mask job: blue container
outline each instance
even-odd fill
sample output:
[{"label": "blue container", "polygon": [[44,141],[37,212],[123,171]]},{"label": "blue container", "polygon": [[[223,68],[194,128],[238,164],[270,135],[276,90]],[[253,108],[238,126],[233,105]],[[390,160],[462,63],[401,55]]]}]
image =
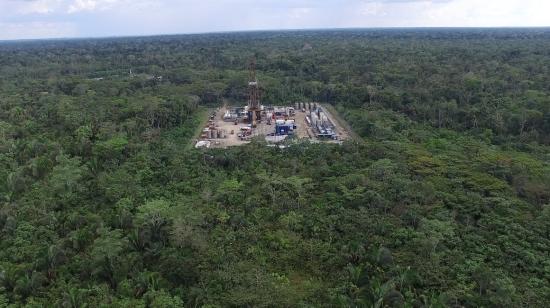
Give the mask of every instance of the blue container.
[{"label": "blue container", "polygon": [[287,135],[291,133],[294,127],[292,125],[288,125],[284,124],[286,125],[277,125],[276,124],[275,131],[277,135]]}]

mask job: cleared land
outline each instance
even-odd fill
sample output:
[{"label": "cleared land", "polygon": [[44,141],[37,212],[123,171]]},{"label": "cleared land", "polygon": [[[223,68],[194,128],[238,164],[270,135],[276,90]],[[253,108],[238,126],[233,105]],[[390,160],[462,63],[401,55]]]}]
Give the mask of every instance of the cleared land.
[{"label": "cleared land", "polygon": [[[238,136],[242,129],[249,125],[241,120],[236,123],[232,121],[224,121],[223,116],[230,107],[226,106],[213,110],[208,115],[208,117],[200,129],[201,133],[205,128],[212,127],[217,131],[222,131],[224,137],[220,138],[211,138],[206,134],[202,133],[200,137],[193,143],[200,141],[210,141],[210,148],[225,148],[233,146],[238,146],[246,144],[250,142],[250,138],[258,136],[266,136],[275,132],[275,124],[268,125],[265,120],[258,124],[256,128],[252,130],[252,135],[247,140],[243,140]],[[288,119],[294,119],[297,127],[294,133],[295,137],[299,139],[308,139],[315,142],[338,143],[351,138],[353,134],[350,130],[342,125],[343,121],[338,115],[334,115],[335,110],[332,108],[327,108],[323,105],[323,109],[335,129],[337,140],[325,139],[321,139],[317,138],[317,134],[312,126],[308,125],[306,118],[310,111],[296,110],[296,114]]]}]

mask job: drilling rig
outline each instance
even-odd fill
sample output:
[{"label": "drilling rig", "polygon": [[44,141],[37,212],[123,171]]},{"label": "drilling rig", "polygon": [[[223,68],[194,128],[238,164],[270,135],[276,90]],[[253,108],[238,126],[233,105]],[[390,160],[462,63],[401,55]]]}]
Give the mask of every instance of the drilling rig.
[{"label": "drilling rig", "polygon": [[257,123],[261,121],[261,115],[260,94],[259,87],[256,75],[256,62],[254,58],[250,61],[249,70],[249,78],[248,89],[249,93],[248,108],[248,118],[253,128],[257,127]]}]

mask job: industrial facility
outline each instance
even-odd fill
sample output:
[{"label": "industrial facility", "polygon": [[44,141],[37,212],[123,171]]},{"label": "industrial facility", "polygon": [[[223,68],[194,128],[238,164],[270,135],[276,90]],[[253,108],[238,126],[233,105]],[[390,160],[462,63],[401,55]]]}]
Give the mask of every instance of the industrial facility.
[{"label": "industrial facility", "polygon": [[338,135],[336,133],[336,128],[325,111],[320,107],[316,107],[308,112],[310,114],[306,116],[306,120],[307,124],[311,126],[316,134],[317,137],[321,139],[326,138],[336,140],[338,139]]},{"label": "industrial facility", "polygon": [[210,117],[195,145],[198,148],[222,147],[235,146],[248,143],[254,137],[263,137],[267,143],[277,144],[290,139],[306,139],[329,142],[337,142],[348,137],[347,133],[335,120],[328,110],[316,102],[299,102],[277,105],[263,105],[260,101],[260,90],[255,69],[255,62],[252,61],[249,68],[248,101],[246,105],[238,106],[224,106],[211,113]]}]

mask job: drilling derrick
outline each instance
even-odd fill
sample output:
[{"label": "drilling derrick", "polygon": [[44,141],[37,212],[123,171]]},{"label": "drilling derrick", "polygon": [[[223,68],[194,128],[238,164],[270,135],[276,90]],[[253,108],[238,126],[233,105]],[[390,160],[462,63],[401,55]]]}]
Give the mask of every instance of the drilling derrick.
[{"label": "drilling derrick", "polygon": [[256,67],[255,69],[256,64],[255,59],[252,59],[249,68],[249,78],[248,89],[249,93],[248,110],[248,118],[253,127],[257,127],[257,123],[261,121],[261,115],[260,96],[259,87],[256,75]]}]

